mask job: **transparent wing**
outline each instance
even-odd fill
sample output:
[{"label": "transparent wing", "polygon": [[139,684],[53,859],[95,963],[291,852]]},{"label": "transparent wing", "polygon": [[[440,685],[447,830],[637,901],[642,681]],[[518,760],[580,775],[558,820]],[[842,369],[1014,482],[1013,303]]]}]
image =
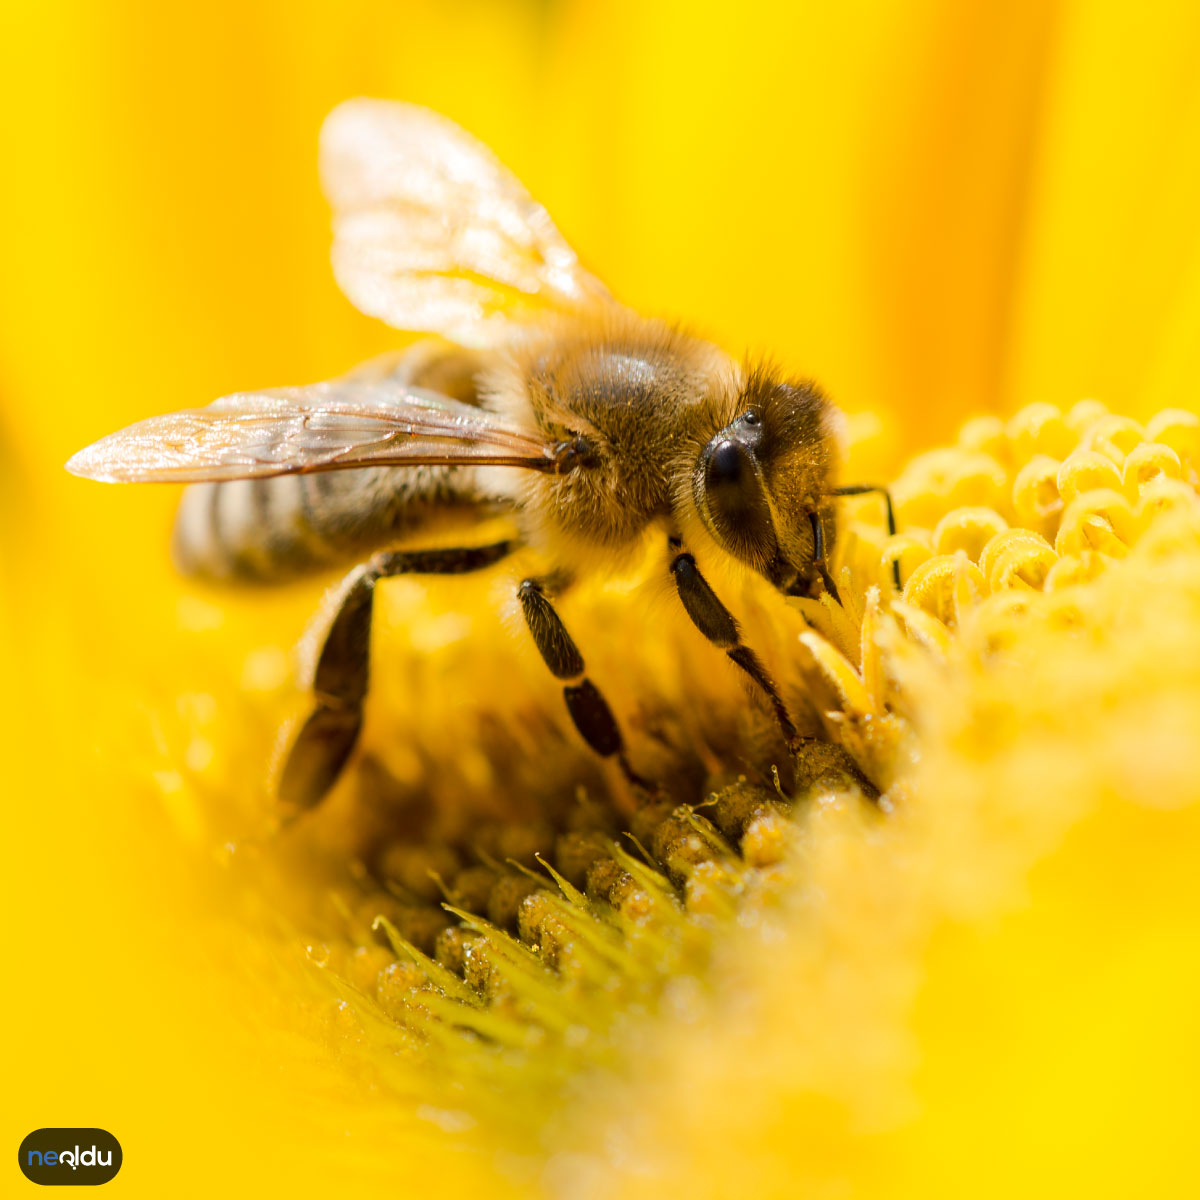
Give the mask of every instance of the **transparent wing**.
[{"label": "transparent wing", "polygon": [[465,346],[492,346],[511,333],[511,324],[548,311],[577,311],[613,302],[605,286],[583,268],[547,213],[487,148],[442,116],[423,108],[394,102],[360,99],[341,104],[326,120],[321,137],[321,178],[334,211],[333,267],[340,287],[359,309],[400,329],[437,332]]},{"label": "transparent wing", "polygon": [[204,408],[152,417],[105,437],[72,457],[65,466],[74,474],[110,482],[190,482],[221,481],[385,465],[503,465],[539,470],[553,469],[555,449],[536,436],[510,426],[488,411],[386,379],[344,379],[307,386],[232,394]]}]

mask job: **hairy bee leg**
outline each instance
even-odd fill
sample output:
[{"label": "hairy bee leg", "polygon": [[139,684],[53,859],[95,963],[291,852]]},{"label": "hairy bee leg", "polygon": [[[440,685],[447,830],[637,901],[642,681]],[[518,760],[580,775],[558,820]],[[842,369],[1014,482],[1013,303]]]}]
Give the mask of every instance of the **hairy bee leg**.
[{"label": "hairy bee leg", "polygon": [[[735,618],[718,598],[700,572],[691,553],[682,552],[676,554],[671,563],[671,569],[682,604],[694,624],[706,638],[743,669],[770,701],[777,721],[790,748],[798,744],[797,730],[778,692],[757,655],[742,642],[740,628]],[[680,544],[672,539],[672,548],[678,550]]]},{"label": "hairy bee leg", "polygon": [[369,652],[375,583],[382,579],[403,574],[462,574],[492,566],[510,553],[516,543],[507,541],[479,547],[383,552],[356,568],[347,578],[341,601],[327,632],[316,665],[312,685],[317,705],[294,741],[280,775],[278,790],[280,799],[292,810],[302,811],[316,806],[337,780],[359,737],[369,679]]},{"label": "hairy bee leg", "polygon": [[601,693],[585,674],[585,664],[579,649],[538,581],[528,577],[519,585],[518,594],[526,624],[541,656],[553,675],[564,682],[563,695],[568,711],[577,730],[593,751],[602,758],[615,756],[627,779],[636,786],[646,789],[647,783],[633,771],[625,755],[622,735],[611,709]]},{"label": "hairy bee leg", "polygon": [[[826,494],[832,496],[853,496],[869,494],[881,494],[885,500],[887,529],[889,536],[896,536],[897,529],[892,498],[888,489],[880,485],[851,485],[836,488]],[[893,579],[897,590],[902,590],[899,562],[895,561],[893,565]]]}]

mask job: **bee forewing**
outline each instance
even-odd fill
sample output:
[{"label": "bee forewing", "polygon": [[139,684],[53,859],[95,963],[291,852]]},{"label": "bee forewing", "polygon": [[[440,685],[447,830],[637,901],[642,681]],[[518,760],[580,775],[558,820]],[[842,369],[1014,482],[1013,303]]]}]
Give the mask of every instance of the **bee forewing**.
[{"label": "bee forewing", "polygon": [[423,108],[394,102],[360,99],[341,104],[326,120],[321,137],[321,172],[326,193],[334,209],[333,269],[343,291],[359,309],[400,329],[437,332],[463,345],[483,347],[505,339],[512,324],[547,311],[576,311],[614,302],[604,285],[585,269],[542,207],[488,149],[444,117]]},{"label": "bee forewing", "polygon": [[536,436],[507,425],[490,412],[440,395],[388,381],[346,379],[308,386],[233,394],[205,408],[152,417],[110,435],[74,455],[65,466],[74,474],[111,482],[212,482],[385,465],[499,465],[545,469],[554,462],[554,448]]}]

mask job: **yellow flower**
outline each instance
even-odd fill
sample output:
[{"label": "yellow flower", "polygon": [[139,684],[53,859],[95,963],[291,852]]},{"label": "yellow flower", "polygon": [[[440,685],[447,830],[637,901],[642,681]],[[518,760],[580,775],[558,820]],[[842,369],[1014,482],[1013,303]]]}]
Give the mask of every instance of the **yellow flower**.
[{"label": "yellow flower", "polygon": [[[102,8],[71,2],[7,14],[0,58],[9,183],[0,197],[4,655],[12,1056],[4,1124],[16,1142],[37,1125],[96,1123],[122,1140],[130,1194],[317,1193],[368,1186],[440,1194],[922,1194],[1188,1192],[1197,1059],[1196,853],[1200,840],[1200,522],[1195,503],[1200,87],[1193,68],[1200,18],[1185,5],[839,6],[531,3],[164,8],[133,1]],[[625,300],[701,323],[732,348],[770,349],[819,378],[853,417],[848,477],[893,480],[902,533],[888,541],[874,499],[848,502],[838,570],[846,606],[785,605],[749,586],[737,607],[792,701],[886,785],[877,809],[834,774],[760,779],[706,802],[709,784],[770,755],[771,731],[699,639],[612,581],[568,612],[649,755],[689,749],[692,810],[615,811],[527,646],[502,634],[488,585],[397,581],[387,589],[365,761],[322,810],[290,831],[274,830],[263,778],[279,721],[301,709],[289,655],[320,588],[229,597],[182,586],[165,564],[171,494],[99,488],[65,478],[59,464],[84,441],[126,421],[245,386],[328,377],[389,342],[336,296],[323,255],[328,234],[313,172],[316,127],[333,103],[356,92],[403,96],[444,110],[496,146]],[[586,837],[552,852],[560,885],[531,856],[552,821],[579,820],[578,781],[611,833],[586,901]],[[468,833],[505,878],[454,879]],[[437,870],[467,931],[437,935],[445,914],[425,868]]]}]

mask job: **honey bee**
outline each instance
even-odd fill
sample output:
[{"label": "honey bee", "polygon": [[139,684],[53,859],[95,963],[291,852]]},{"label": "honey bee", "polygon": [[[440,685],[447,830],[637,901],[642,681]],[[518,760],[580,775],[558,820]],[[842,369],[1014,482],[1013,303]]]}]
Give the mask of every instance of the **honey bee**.
[{"label": "honey bee", "polygon": [[[835,534],[833,497],[880,489],[834,486],[836,413],[813,383],[738,363],[707,340],[627,309],[581,264],[546,212],[484,146],[439,114],[400,103],[358,99],[337,107],[321,131],[321,175],[334,212],[333,263],[338,284],[357,308],[397,328],[439,336],[330,382],[229,395],[205,408],[152,417],[104,438],[69,459],[68,471],[102,481],[186,482],[173,537],[174,559],[184,572],[209,579],[273,581],[357,557],[315,663],[312,711],[292,745],[279,780],[280,799],[297,811],[317,804],[341,774],[359,736],[367,692],[373,592],[378,580],[404,573],[464,574],[497,564],[521,544],[540,550],[549,570],[516,586],[521,610],[542,659],[562,684],[567,710],[584,742],[636,781],[617,719],[586,671],[584,656],[554,608],[554,596],[581,573],[612,562],[657,533],[683,609],[706,638],[739,666],[766,697],[789,744],[797,730],[770,676],[696,563],[712,554],[730,556],[787,594],[837,593],[826,563]],[[510,511],[520,533],[495,544],[445,549],[394,549],[449,507],[471,514]]]}]

